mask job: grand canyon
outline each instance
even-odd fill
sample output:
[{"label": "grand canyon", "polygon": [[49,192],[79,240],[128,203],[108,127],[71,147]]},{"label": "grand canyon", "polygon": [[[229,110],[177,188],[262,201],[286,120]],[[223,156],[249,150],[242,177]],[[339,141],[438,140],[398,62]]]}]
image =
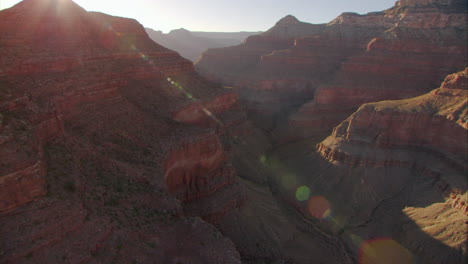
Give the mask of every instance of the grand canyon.
[{"label": "grand canyon", "polygon": [[466,263],[468,239],[468,23],[467,0],[400,0],[386,10],[364,14],[344,13],[326,24],[308,24],[288,14],[265,32],[249,36],[239,45],[205,50],[195,64],[150,38],[146,29],[136,20],[86,10],[70,0],[26,0],[0,12],[0,263],[248,263],[303,264],[316,263]]}]

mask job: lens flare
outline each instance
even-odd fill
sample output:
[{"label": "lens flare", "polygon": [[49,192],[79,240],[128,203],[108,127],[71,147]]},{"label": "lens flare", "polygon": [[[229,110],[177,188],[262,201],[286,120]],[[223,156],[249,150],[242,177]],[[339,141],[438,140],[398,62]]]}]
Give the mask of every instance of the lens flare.
[{"label": "lens flare", "polygon": [[211,111],[210,111],[206,108],[203,107],[202,109],[206,115],[210,117],[214,117],[214,116]]},{"label": "lens flare", "polygon": [[359,264],[391,264],[395,263],[402,264],[410,264],[414,263],[414,259],[411,253],[397,242],[391,239],[387,238],[383,238],[381,239],[369,240],[362,243],[359,254]]},{"label": "lens flare", "polygon": [[[175,80],[169,77],[166,78],[166,79],[168,83],[179,90],[184,94],[186,98],[194,102],[200,101],[197,98],[187,91],[186,90],[182,85]],[[210,118],[221,126],[221,127],[225,125],[216,117],[214,113],[207,108],[202,105],[200,110],[208,117]]]},{"label": "lens flare", "polygon": [[315,197],[311,197],[308,203],[308,210],[311,215],[316,218],[322,219],[326,218],[331,215],[329,214],[331,213],[329,201],[324,197],[322,196],[313,196]]},{"label": "lens flare", "polygon": [[309,187],[305,186],[300,186],[296,191],[296,199],[299,201],[307,201],[309,199],[311,192]]}]

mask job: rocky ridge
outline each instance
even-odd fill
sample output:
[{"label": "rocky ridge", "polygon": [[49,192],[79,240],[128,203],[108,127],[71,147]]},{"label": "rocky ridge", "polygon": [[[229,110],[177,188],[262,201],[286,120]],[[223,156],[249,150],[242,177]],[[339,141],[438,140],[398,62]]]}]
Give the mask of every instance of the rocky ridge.
[{"label": "rocky ridge", "polygon": [[234,32],[230,33],[224,32],[195,32],[187,30],[183,28],[170,31],[169,33],[165,34],[160,31],[156,31],[152,29],[146,28],[146,31],[151,39],[157,43],[172,50],[179,52],[181,56],[194,62],[199,58],[204,51],[210,48],[219,48],[233,46],[240,44],[249,36],[261,33],[262,32]]},{"label": "rocky ridge", "polygon": [[[342,240],[351,254],[380,261],[386,258],[384,250],[375,245],[375,256],[368,256],[363,247],[376,241],[386,244],[385,250],[394,250],[393,257],[428,263],[438,263],[446,261],[453,263],[463,263],[466,259],[466,219],[468,212],[466,196],[468,184],[465,176],[468,169],[466,165],[467,154],[467,83],[468,71],[464,70],[446,77],[440,88],[418,97],[393,101],[385,101],[365,104],[333,130],[331,135],[315,147],[307,141],[281,146],[270,155],[266,165],[275,171],[272,182],[277,196],[295,210],[300,218],[331,236]],[[302,199],[298,187],[308,190]]]}]

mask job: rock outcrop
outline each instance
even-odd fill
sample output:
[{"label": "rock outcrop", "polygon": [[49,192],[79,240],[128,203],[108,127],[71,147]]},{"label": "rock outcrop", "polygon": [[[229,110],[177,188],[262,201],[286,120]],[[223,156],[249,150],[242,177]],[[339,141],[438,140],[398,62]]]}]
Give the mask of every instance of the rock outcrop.
[{"label": "rock outcrop", "polygon": [[170,192],[175,194],[181,201],[188,201],[209,195],[225,185],[233,184],[236,177],[234,168],[225,167],[227,157],[217,135],[206,135],[206,137],[198,141],[184,145],[180,150],[175,150],[170,153],[165,166],[165,179]]}]

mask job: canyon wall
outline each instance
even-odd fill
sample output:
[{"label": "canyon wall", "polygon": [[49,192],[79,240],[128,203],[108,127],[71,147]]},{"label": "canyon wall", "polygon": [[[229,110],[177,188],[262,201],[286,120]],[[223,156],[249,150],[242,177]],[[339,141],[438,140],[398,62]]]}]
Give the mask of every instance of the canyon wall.
[{"label": "canyon wall", "polygon": [[[326,25],[310,25],[288,15],[266,33],[250,37],[240,46],[208,50],[196,67],[198,71],[223,85],[216,84],[195,73],[192,63],[149,39],[142,26],[133,20],[86,11],[69,0],[26,0],[12,8],[0,12],[0,188],[0,262],[67,262],[126,263],[242,263],[268,262],[303,263],[352,263],[375,257],[366,250],[367,245],[380,254],[395,253],[400,260],[416,259],[426,263],[462,263],[466,255],[466,174],[466,70],[447,77],[441,88],[423,96],[399,101],[368,102],[417,96],[437,87],[445,75],[466,67],[466,13],[460,12],[463,1],[401,1],[387,11],[365,14],[345,13]],[[331,136],[323,141],[323,135],[337,125]],[[373,241],[384,244],[383,252]]]},{"label": "canyon wall", "polygon": [[[260,35],[251,37],[242,45],[226,49],[209,49],[196,64],[197,71],[209,78],[237,88],[250,115],[259,126],[273,132],[276,139],[281,142],[302,138],[329,131],[355,110],[363,103],[381,100],[407,98],[419,95],[436,88],[447,74],[462,69],[466,63],[466,1],[426,1],[422,3],[409,1],[399,2],[388,10],[361,15],[354,13],[344,13],[326,25],[313,25],[300,22],[288,15],[270,30]],[[254,44],[254,40],[261,41],[263,49]],[[281,40],[285,44],[278,44]]]},{"label": "canyon wall", "polygon": [[[230,238],[223,236],[236,234],[236,229],[228,225],[232,213],[242,219],[236,227],[253,238],[247,229],[253,227],[243,213],[255,194],[245,183],[264,184],[267,180],[259,159],[270,147],[269,141],[246,117],[234,91],[212,83],[196,74],[191,63],[150,40],[136,21],[83,10],[71,1],[26,0],[14,7],[0,12],[1,127],[0,207],[0,233],[1,261],[10,262],[33,261],[38,262],[151,262],[155,259],[164,263],[240,263],[240,255]],[[271,253],[280,249],[279,245],[265,251],[260,242],[273,239],[276,234],[266,233],[259,239],[251,239],[258,245],[249,257],[276,256]],[[241,245],[245,239],[236,236],[236,244]],[[262,222],[269,223],[268,216]]]},{"label": "canyon wall", "polygon": [[[328,84],[322,85],[316,90],[313,101],[303,105],[296,114],[291,117],[291,125],[300,128],[306,137],[309,129],[329,129],[337,124],[363,103],[383,100],[405,98],[419,95],[436,87],[449,72],[461,69],[465,66],[467,57],[465,45],[467,36],[461,32],[466,32],[466,14],[444,13],[438,10],[421,8],[420,9],[407,11],[395,27],[369,42],[364,53],[350,57],[347,61],[343,62],[333,81]],[[321,113],[328,113],[322,117]]]},{"label": "canyon wall", "polygon": [[[93,262],[109,263],[152,262],[156,259],[164,263],[240,263],[240,256],[233,243],[210,224],[200,219],[201,211],[186,212],[184,203],[212,195],[223,196],[222,190],[236,182],[236,173],[220,140],[229,141],[230,136],[222,135],[224,125],[241,126],[246,121],[237,104],[237,96],[197,75],[191,62],[150,40],[141,25],[134,20],[86,11],[71,1],[27,0],[0,12],[0,166],[0,262],[24,262],[59,263]],[[244,197],[236,193],[218,202],[209,215],[220,215],[240,206]],[[180,177],[189,179],[181,185],[177,182]]]},{"label": "canyon wall", "polygon": [[[466,180],[463,176],[466,172],[466,91],[463,87],[465,72],[448,76],[440,89],[434,91],[448,74],[462,70],[466,67],[467,20],[466,1],[399,1],[391,9],[366,14],[344,13],[326,25],[309,25],[289,16],[281,20],[270,30],[260,35],[251,37],[241,45],[229,48],[208,50],[196,64],[196,70],[208,78],[234,88],[254,125],[266,131],[273,143],[273,151],[259,157],[268,175],[266,192],[276,200],[275,206],[284,211],[289,223],[321,238],[322,243],[332,243],[343,258],[338,261],[346,262],[346,256],[350,256],[351,262],[378,263],[384,260],[389,252],[396,256],[393,262],[408,263],[419,261],[426,263],[452,262],[461,264],[466,258],[466,230],[462,219],[466,219]],[[239,210],[228,213],[239,223],[247,219],[262,226],[262,215],[270,215],[262,202],[250,202]],[[276,250],[255,251],[253,245],[240,250],[247,255],[262,255],[270,259],[291,257],[283,246]],[[235,223],[221,221],[220,228],[226,235]],[[256,218],[247,217],[252,206],[257,213]],[[260,201],[265,201],[259,190],[253,195]],[[258,243],[275,249],[273,244],[263,241]],[[280,231],[271,231],[279,234],[277,242],[284,241]],[[411,99],[367,104],[373,102],[411,98]],[[377,249],[377,259],[368,252]],[[230,234],[234,242],[239,239],[237,234]],[[446,87],[457,87],[449,92]],[[334,127],[333,135],[326,138]]]}]

